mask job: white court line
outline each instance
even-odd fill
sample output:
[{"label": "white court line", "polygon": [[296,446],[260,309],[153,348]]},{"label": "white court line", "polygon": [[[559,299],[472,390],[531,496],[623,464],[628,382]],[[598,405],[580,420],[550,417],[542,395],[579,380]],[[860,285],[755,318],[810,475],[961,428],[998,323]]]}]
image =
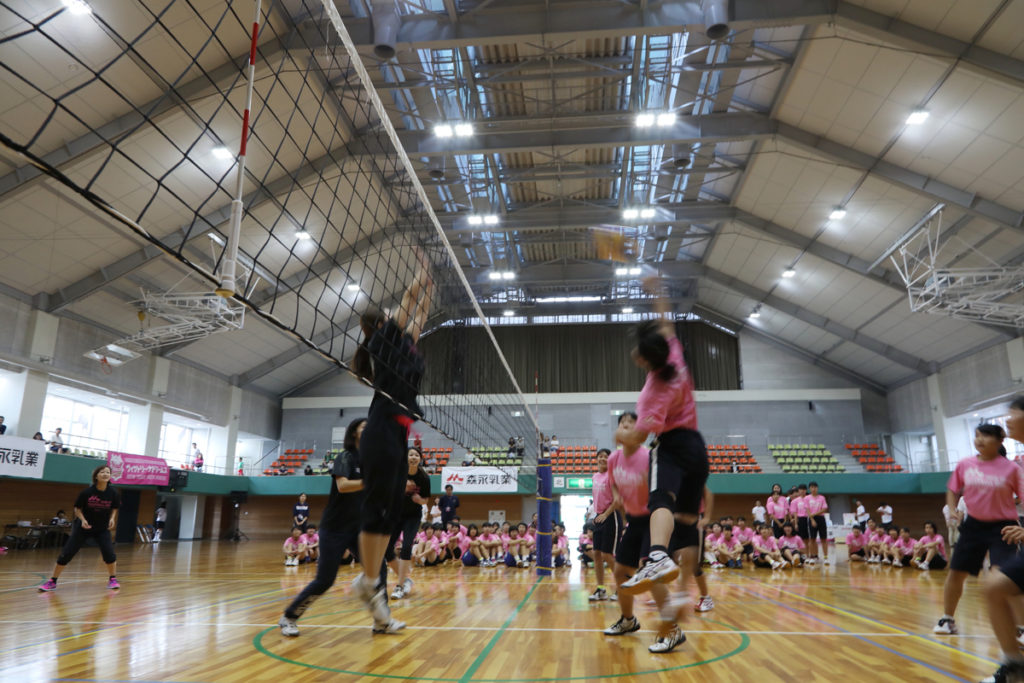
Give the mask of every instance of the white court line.
[{"label": "white court line", "polygon": [[[199,622],[189,621],[176,623],[160,622],[67,620],[0,620],[0,624],[38,625],[96,624],[112,626],[132,625],[137,626],[179,626],[265,628],[277,626],[277,623],[261,623]],[[687,634],[716,635],[814,636],[910,638],[918,635],[913,633],[831,632],[809,631],[744,630],[686,630]],[[408,626],[403,630],[444,631],[495,631],[577,633],[583,632],[600,633],[599,629],[591,630],[575,628],[510,627],[503,629],[499,626]],[[342,629],[355,630],[366,629],[369,625],[317,624],[300,622],[302,629]],[[957,638],[993,639],[994,636],[977,635],[969,636],[961,635]],[[640,633],[656,633],[656,630],[640,629]]]}]

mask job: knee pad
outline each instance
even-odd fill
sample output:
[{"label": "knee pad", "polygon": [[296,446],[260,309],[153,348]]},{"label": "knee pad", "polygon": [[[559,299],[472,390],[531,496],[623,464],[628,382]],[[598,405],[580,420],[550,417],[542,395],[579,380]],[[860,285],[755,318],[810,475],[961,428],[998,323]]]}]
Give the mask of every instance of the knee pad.
[{"label": "knee pad", "polygon": [[650,493],[649,499],[648,508],[652,513],[659,509],[667,509],[674,512],[675,508],[675,497],[670,491],[659,489]]}]

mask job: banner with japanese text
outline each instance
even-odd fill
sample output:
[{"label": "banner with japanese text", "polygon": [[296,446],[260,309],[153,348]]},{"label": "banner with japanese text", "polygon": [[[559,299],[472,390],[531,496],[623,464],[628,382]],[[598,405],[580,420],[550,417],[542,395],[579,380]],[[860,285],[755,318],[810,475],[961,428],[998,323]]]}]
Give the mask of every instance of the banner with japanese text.
[{"label": "banner with japanese text", "polygon": [[169,473],[170,469],[165,460],[155,457],[108,451],[107,456],[107,461],[111,471],[111,483],[121,485],[149,485],[166,486],[169,482]]},{"label": "banner with japanese text", "polygon": [[0,435],[0,475],[9,476],[42,479],[46,456],[46,445],[44,441],[12,436]]},{"label": "banner with japanese text", "polygon": [[470,466],[468,467],[443,467],[441,475],[441,487],[452,485],[455,493],[508,492],[515,493],[518,489],[518,468],[508,467]]}]

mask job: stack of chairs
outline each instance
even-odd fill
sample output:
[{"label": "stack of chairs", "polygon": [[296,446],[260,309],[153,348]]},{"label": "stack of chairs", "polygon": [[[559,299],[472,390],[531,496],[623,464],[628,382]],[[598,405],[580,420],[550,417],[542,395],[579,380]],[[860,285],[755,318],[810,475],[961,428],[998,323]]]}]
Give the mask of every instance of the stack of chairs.
[{"label": "stack of chairs", "polygon": [[873,443],[867,444],[848,443],[844,446],[850,451],[852,456],[869,472],[884,473],[903,472],[902,466],[895,463],[894,459]]},{"label": "stack of chairs", "polygon": [[286,475],[295,474],[296,469],[303,470],[305,463],[315,451],[311,449],[287,449],[281,457],[273,462],[271,467],[263,471],[263,475],[280,475],[279,469],[283,464],[287,469]]},{"label": "stack of chairs", "polygon": [[426,472],[433,474],[440,474],[441,468],[447,465],[450,459],[452,452],[452,448],[423,448],[423,467]]},{"label": "stack of chairs", "polygon": [[746,444],[712,444],[707,446],[710,468],[711,473],[732,473],[732,466],[735,461],[739,473],[761,473],[762,469]]},{"label": "stack of chairs", "polygon": [[845,472],[845,467],[839,463],[829,449],[823,444],[769,444],[769,451],[786,473],[836,473]]},{"label": "stack of chairs", "polygon": [[510,454],[507,446],[482,446],[472,449],[477,465],[504,466],[513,466],[517,467],[521,465],[521,458],[517,455]]}]

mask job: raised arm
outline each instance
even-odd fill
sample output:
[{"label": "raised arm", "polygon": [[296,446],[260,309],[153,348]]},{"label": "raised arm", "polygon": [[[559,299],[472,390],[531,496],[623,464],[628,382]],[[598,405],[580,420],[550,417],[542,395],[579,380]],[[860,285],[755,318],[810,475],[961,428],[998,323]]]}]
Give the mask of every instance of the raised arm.
[{"label": "raised arm", "polygon": [[416,251],[419,266],[414,280],[404,292],[400,306],[395,317],[395,321],[399,328],[412,336],[414,340],[418,340],[429,314],[433,293],[433,282],[430,276],[430,263],[423,250],[417,247]]},{"label": "raised arm", "polygon": [[655,275],[644,279],[643,284],[646,291],[655,297],[653,303],[654,310],[660,317],[660,325],[659,329],[661,333],[666,339],[670,339],[676,336],[675,330],[671,320],[671,311],[667,300],[665,296],[664,285],[660,277]]}]

